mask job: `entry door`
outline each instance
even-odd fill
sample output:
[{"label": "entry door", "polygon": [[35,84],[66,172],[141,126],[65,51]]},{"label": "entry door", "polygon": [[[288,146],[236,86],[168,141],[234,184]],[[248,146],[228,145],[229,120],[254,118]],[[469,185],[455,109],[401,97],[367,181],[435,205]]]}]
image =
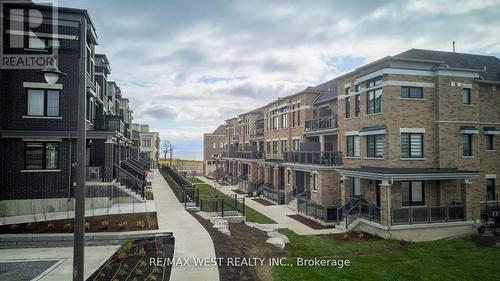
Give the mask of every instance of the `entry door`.
[{"label": "entry door", "polygon": [[376,203],[377,207],[380,207],[380,187],[381,181],[377,180],[376,183]]},{"label": "entry door", "polygon": [[305,179],[304,175],[305,173],[301,171],[295,171],[296,173],[296,184],[297,188],[296,190],[296,194],[299,194],[303,192],[304,191],[305,183]]}]

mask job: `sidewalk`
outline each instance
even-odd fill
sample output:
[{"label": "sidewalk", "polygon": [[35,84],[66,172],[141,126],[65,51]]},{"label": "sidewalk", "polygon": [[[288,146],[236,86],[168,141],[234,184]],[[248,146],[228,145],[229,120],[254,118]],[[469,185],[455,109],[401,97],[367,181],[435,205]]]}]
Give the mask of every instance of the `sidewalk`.
[{"label": "sidewalk", "polygon": [[[324,229],[316,230],[293,219],[287,216],[296,214],[296,212],[290,209],[289,209],[287,205],[281,205],[265,206],[249,198],[245,199],[245,204],[255,210],[272,219],[278,223],[280,228],[287,228],[291,230],[300,235],[328,234],[331,233],[341,233],[341,231],[337,229],[333,228],[329,229]],[[220,191],[226,194],[231,195],[236,194],[231,190],[239,188],[237,185],[227,186],[223,186],[217,185]],[[215,186],[214,181],[201,176],[197,176],[197,178],[206,183],[210,185]]]},{"label": "sidewalk", "polygon": [[[216,258],[213,242],[211,238],[203,226],[191,215],[187,212],[179,202],[159,171],[156,169],[149,173],[147,180],[151,182],[155,201],[159,230],[173,232],[175,239],[174,257],[179,258],[190,258],[191,260],[195,258]],[[170,279],[172,281],[196,280],[213,281],[219,280],[219,272],[216,266],[205,267],[195,266],[191,261],[190,266],[173,266]]]}]

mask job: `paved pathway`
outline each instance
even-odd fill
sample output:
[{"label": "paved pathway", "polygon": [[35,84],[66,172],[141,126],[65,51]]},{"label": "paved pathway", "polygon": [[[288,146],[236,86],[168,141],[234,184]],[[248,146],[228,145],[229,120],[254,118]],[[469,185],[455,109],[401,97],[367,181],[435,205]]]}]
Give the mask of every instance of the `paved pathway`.
[{"label": "paved pathway", "polygon": [[[73,247],[53,247],[51,248],[30,248],[0,249],[0,261],[3,262],[8,261],[12,262],[17,261],[21,261],[19,262],[30,260],[34,261],[39,260],[58,260],[58,263],[42,274],[44,276],[36,280],[49,281],[66,281],[72,279],[73,261]],[[114,245],[110,246],[103,246],[85,247],[84,279],[86,279],[100,267],[120,246],[118,245]]]},{"label": "paved pathway", "polygon": [[[160,231],[168,231],[173,232],[175,239],[174,257],[179,258],[216,258],[213,242],[208,233],[202,225],[183,208],[166,182],[157,169],[148,174],[148,180],[152,185],[157,213],[158,223]],[[219,274],[217,266],[209,266],[203,267],[192,264],[189,266],[173,266],[171,274],[170,281],[180,281],[193,280],[214,281],[219,280]]]},{"label": "paved pathway", "polygon": [[[287,205],[279,205],[265,206],[248,198],[245,200],[245,204],[257,211],[263,214],[277,222],[279,224],[279,228],[286,228],[290,229],[300,235],[311,235],[318,234],[337,233],[341,233],[341,231],[335,228],[325,229],[316,230],[287,216],[295,214],[297,213],[290,209],[289,209]],[[198,176],[197,178],[213,186],[215,186],[222,192],[226,194],[236,194],[231,190],[239,188],[237,185],[227,186],[222,186],[213,183],[215,182],[202,176]]]}]

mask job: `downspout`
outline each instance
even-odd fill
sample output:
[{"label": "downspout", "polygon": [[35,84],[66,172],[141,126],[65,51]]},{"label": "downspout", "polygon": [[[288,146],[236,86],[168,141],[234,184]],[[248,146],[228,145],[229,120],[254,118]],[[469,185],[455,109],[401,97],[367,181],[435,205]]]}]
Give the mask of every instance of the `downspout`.
[{"label": "downspout", "polygon": [[69,149],[69,154],[68,173],[68,201],[72,200],[71,199],[71,195],[72,177],[72,144],[71,133],[69,132],[68,131]]}]

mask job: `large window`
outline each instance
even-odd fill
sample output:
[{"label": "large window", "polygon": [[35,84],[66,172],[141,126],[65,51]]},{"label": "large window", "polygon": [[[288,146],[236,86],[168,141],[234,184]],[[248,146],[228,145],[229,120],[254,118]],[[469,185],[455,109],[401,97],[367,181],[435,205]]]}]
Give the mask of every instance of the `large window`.
[{"label": "large window", "polygon": [[274,155],[278,154],[278,141],[273,141],[272,145],[273,147],[273,154],[276,154]]},{"label": "large window", "polygon": [[359,94],[357,95],[356,95],[354,99],[355,99],[355,109],[354,116],[357,117],[360,115],[360,111],[361,95]]},{"label": "large window", "polygon": [[464,134],[463,137],[463,156],[472,156],[472,135],[470,134]]},{"label": "large window", "polygon": [[424,195],[424,186],[423,181],[406,181],[401,183],[402,201],[402,205],[405,206],[414,206],[423,205],[425,204]]},{"label": "large window", "polygon": [[286,140],[282,140],[281,143],[281,151],[282,155],[283,153],[288,151],[288,144]]},{"label": "large window", "polygon": [[371,90],[367,92],[367,114],[373,114],[382,112],[382,90],[380,87],[379,89]]},{"label": "large window", "polygon": [[299,151],[300,145],[300,139],[294,139],[293,142],[293,150],[295,151]]},{"label": "large window", "polygon": [[345,100],[345,118],[350,118],[350,112],[351,104],[350,100],[351,101],[350,97],[346,97]]},{"label": "large window", "polygon": [[463,91],[463,104],[467,104],[467,105],[471,104],[471,89],[469,88],[464,88]]},{"label": "large window", "polygon": [[59,104],[60,92],[55,90],[29,89],[27,93],[27,116],[40,116],[59,117]]},{"label": "large window", "polygon": [[271,154],[271,141],[267,141],[266,144],[266,148],[267,154]]},{"label": "large window", "polygon": [[422,158],[424,157],[423,152],[423,134],[421,133],[402,133],[401,136],[401,157],[404,158]]},{"label": "large window", "polygon": [[367,138],[367,157],[378,158],[383,158],[384,148],[384,135],[368,135]]},{"label": "large window", "polygon": [[142,146],[145,147],[151,147],[151,139],[143,139],[142,142]]},{"label": "large window", "polygon": [[350,157],[358,157],[360,156],[359,141],[359,136],[347,136],[347,156]]},{"label": "large window", "polygon": [[494,135],[485,135],[485,150],[489,150],[491,151],[495,149],[494,146]]},{"label": "large window", "polygon": [[487,199],[488,201],[492,200],[496,200],[495,187],[495,179],[493,179],[489,178],[491,179],[486,179],[486,191]]},{"label": "large window", "polygon": [[423,88],[421,87],[416,87],[402,86],[401,89],[401,98],[421,99],[423,99]]},{"label": "large window", "polygon": [[46,142],[27,142],[25,145],[25,168],[28,170],[51,169],[57,169],[59,165],[58,164],[58,149],[59,151],[58,143]]},{"label": "large window", "polygon": [[284,114],[282,114],[281,117],[281,128],[287,128],[288,122],[288,114],[286,113]]}]

